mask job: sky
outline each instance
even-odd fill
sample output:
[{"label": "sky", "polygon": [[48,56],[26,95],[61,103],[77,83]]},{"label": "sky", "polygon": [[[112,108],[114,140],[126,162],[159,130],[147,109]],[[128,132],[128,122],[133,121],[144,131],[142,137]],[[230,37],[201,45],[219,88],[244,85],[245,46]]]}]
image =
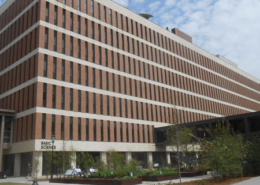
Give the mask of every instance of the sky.
[{"label": "sky", "polygon": [[[149,20],[163,27],[176,28],[192,36],[194,44],[215,55],[219,54],[237,64],[239,68],[257,78],[260,79],[260,61],[259,57],[260,51],[260,24],[259,20],[260,14],[260,0],[113,0],[136,13],[141,13],[146,12],[152,14],[154,17]],[[0,0],[0,6],[4,1],[5,0]]]}]

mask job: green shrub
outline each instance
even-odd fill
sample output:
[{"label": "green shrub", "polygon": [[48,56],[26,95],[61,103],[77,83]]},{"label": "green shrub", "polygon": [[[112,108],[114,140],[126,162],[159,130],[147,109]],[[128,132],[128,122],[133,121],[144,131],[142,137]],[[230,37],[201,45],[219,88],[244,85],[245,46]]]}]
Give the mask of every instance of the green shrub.
[{"label": "green shrub", "polygon": [[123,180],[131,179],[131,177],[129,176],[125,176],[120,179]]}]

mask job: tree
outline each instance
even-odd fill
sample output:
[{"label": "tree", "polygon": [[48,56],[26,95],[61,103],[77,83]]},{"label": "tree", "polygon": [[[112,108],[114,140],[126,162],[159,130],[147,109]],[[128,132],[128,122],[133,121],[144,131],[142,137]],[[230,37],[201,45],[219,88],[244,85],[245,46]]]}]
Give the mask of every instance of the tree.
[{"label": "tree", "polygon": [[230,124],[225,124],[223,119],[222,123],[219,122],[216,126],[214,133],[210,133],[212,139],[209,141],[205,139],[205,138],[201,140],[201,149],[203,157],[202,164],[203,162],[204,167],[211,169],[212,175],[216,180],[218,182],[219,177],[223,177],[231,175],[237,175],[242,173],[242,165],[243,159],[246,151],[243,142],[243,137],[240,135],[234,133],[230,128]]},{"label": "tree", "polygon": [[177,157],[179,172],[180,184],[181,182],[181,160],[180,151],[184,152],[187,151],[188,151],[188,147],[191,142],[192,137],[193,133],[191,129],[187,128],[182,125],[179,124],[179,118],[178,113],[176,108],[173,109],[172,124],[167,131],[166,136],[167,134],[167,142],[172,148],[174,151],[176,148],[177,153]]},{"label": "tree", "polygon": [[254,137],[256,138],[251,138],[248,142],[246,147],[248,152],[245,158],[244,163],[244,170],[243,170],[245,175],[248,176],[256,176],[260,174],[260,139],[259,137]]},{"label": "tree", "polygon": [[40,155],[39,157],[40,153],[39,152],[35,152],[33,156],[32,167],[32,173],[34,173],[35,175],[32,174],[32,176],[34,176],[37,181],[37,175],[39,171],[40,163]]}]

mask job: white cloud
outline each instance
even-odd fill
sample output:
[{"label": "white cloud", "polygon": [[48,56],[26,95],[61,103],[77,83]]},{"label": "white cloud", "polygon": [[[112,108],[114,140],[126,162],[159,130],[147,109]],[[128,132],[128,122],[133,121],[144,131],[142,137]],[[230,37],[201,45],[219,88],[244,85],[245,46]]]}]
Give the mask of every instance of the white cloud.
[{"label": "white cloud", "polygon": [[153,1],[149,6],[151,9],[154,16],[153,21],[163,27],[167,27],[171,28],[176,27],[193,37],[194,44],[195,44],[213,54],[219,54],[238,64],[239,68],[260,79],[260,74],[258,71],[260,68],[259,56],[260,44],[260,26],[259,22],[260,12],[260,0],[214,0],[216,1],[208,0],[195,0],[191,1],[181,0],[165,0],[165,3],[161,4],[160,1]]},{"label": "white cloud", "polygon": [[135,4],[142,4],[147,0],[132,0],[132,3]]},{"label": "white cloud", "polygon": [[153,13],[153,12],[159,8],[159,5],[162,3],[160,1],[156,1],[154,2],[150,4],[149,4],[148,8],[149,6],[149,12]]},{"label": "white cloud", "polygon": [[128,0],[113,0],[114,2],[118,2],[117,3],[122,5],[123,6],[127,7],[129,2]]}]

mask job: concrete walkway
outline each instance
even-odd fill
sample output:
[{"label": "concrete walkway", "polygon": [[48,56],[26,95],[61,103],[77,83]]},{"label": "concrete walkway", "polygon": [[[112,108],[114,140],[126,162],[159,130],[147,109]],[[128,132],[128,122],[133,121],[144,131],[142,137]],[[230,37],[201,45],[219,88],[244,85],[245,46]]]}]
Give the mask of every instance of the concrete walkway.
[{"label": "concrete walkway", "polygon": [[235,185],[260,185],[260,177],[256,177],[249,179],[238,183],[232,184]]},{"label": "concrete walkway", "polygon": [[[2,183],[9,182],[15,183],[19,183],[32,184],[31,178],[27,179],[24,177],[16,177],[18,178],[14,178],[0,179],[0,185],[2,185]],[[150,185],[160,185],[169,184],[169,182],[174,183],[178,183],[179,181],[179,179],[177,179],[170,181],[171,180],[156,182],[151,182],[143,181],[142,185],[143,184]],[[184,177],[182,178],[182,182],[192,181],[195,180],[206,179],[211,177],[211,175],[203,175],[205,176],[189,177]],[[39,185],[62,185],[62,183],[49,183],[49,181],[41,181],[43,182],[38,182]]]}]

